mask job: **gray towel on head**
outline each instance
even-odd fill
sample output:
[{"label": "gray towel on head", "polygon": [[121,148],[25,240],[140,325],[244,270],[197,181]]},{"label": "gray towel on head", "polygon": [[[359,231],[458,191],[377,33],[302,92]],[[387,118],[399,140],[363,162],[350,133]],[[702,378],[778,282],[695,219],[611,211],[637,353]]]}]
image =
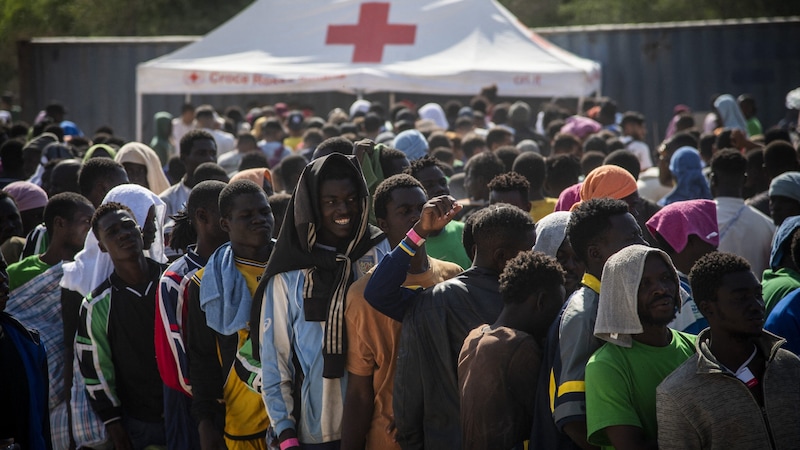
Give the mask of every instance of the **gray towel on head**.
[{"label": "gray towel on head", "polygon": [[547,215],[536,223],[536,241],[533,250],[555,257],[558,250],[566,236],[566,228],[570,218],[571,213],[567,211],[558,211]]},{"label": "gray towel on head", "polygon": [[625,248],[610,257],[604,265],[601,281],[602,287],[598,303],[597,319],[595,324],[594,335],[598,338],[616,345],[628,348],[632,346],[632,335],[642,333],[643,329],[638,313],[638,291],[643,272],[646,259],[649,254],[654,253],[661,255],[673,270],[677,293],[680,285],[677,273],[668,255],[659,249],[637,244]]}]

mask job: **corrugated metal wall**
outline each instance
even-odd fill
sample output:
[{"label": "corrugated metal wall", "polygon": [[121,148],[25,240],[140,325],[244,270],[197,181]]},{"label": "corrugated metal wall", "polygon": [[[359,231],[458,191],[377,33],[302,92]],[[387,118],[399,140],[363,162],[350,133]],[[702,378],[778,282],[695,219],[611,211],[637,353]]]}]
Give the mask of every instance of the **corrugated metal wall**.
[{"label": "corrugated metal wall", "polygon": [[[621,110],[639,110],[648,118],[649,140],[655,142],[663,133],[675,103],[687,104],[695,110],[707,110],[713,93],[752,94],[757,99],[760,119],[766,128],[782,118],[785,93],[800,85],[800,17],[781,20],[729,22],[698,22],[633,26],[602,26],[535,29],[554,43],[581,56],[601,61],[603,70],[603,94],[616,98]],[[69,110],[68,119],[76,121],[88,135],[101,125],[111,125],[117,134],[131,139],[135,138],[135,69],[137,64],[168,53],[192,41],[198,37],[163,37],[159,38],[43,38],[19,43],[21,99],[25,117],[28,121],[51,100],[61,101]],[[325,112],[336,106],[347,107],[355,96],[339,93],[283,95],[194,96],[191,102],[196,105],[208,103],[220,108],[230,105],[238,105],[245,109],[254,105],[286,101],[316,106],[318,112]],[[185,97],[147,95],[143,102],[143,135],[147,141],[152,134],[152,117],[158,110],[178,114]],[[445,100],[440,97],[398,94],[397,99],[407,98],[419,103]],[[367,96],[388,105],[388,94]]]},{"label": "corrugated metal wall", "polygon": [[676,104],[686,104],[696,111],[709,111],[711,96],[716,93],[729,93],[736,96],[747,92],[755,97],[758,107],[758,116],[765,129],[777,123],[785,113],[784,105],[786,93],[800,85],[800,18],[791,18],[786,20],[754,21],[695,22],[633,26],[566,27],[534,30],[555,44],[580,56],[596,60],[602,64],[603,94],[616,99],[621,110],[638,110],[648,118],[648,128],[650,140],[662,136]]}]

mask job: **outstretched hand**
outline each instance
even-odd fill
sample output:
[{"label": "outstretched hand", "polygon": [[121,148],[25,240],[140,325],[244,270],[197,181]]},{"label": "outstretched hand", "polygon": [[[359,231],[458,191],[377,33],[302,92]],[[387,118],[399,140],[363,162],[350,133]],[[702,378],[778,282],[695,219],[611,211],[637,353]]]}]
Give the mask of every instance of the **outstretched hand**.
[{"label": "outstretched hand", "polygon": [[456,199],[448,195],[442,195],[429,200],[424,205],[419,219],[413,228],[421,238],[426,238],[430,234],[442,230],[462,208],[462,205],[457,202]]}]

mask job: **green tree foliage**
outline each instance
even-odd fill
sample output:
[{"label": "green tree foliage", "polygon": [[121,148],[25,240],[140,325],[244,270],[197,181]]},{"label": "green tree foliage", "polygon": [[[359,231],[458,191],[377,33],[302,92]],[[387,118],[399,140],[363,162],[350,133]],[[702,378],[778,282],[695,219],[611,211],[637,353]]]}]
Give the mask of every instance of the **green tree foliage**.
[{"label": "green tree foliage", "polygon": [[789,16],[800,14],[800,2],[783,0],[620,0],[500,0],[510,11],[517,15],[522,22],[533,27],[576,25],[660,22],[676,21]]}]

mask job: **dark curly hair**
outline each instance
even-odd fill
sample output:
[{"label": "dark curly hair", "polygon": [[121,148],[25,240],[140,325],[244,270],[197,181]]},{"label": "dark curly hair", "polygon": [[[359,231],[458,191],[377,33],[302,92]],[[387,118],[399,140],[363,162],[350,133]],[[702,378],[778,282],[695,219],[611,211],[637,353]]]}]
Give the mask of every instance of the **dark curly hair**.
[{"label": "dark curly hair", "polygon": [[506,192],[519,192],[524,201],[528,201],[528,192],[530,185],[526,178],[518,173],[512,171],[498,175],[491,180],[488,185],[489,191]]},{"label": "dark curly hair", "polygon": [[747,260],[737,255],[721,252],[711,252],[698,260],[692,268],[689,274],[689,278],[693,296],[697,303],[704,301],[717,301],[717,292],[722,284],[722,279],[726,274],[745,272],[749,272],[751,267]]},{"label": "dark curly hair", "polygon": [[505,304],[522,303],[532,294],[537,291],[544,290],[548,292],[556,291],[565,281],[565,272],[559,263],[553,258],[540,252],[530,250],[519,253],[516,257],[508,261],[500,277],[500,290]]},{"label": "dark curly hair", "polygon": [[590,245],[603,239],[606,233],[611,227],[610,217],[628,213],[629,209],[627,203],[621,200],[606,198],[599,198],[580,203],[572,212],[566,231],[572,246],[578,258],[585,263],[588,259],[588,249]]},{"label": "dark curly hair", "polygon": [[416,178],[421,171],[428,168],[434,167],[438,168],[444,172],[444,164],[440,161],[429,155],[423,157],[410,162],[410,166],[405,169],[404,173]]}]

